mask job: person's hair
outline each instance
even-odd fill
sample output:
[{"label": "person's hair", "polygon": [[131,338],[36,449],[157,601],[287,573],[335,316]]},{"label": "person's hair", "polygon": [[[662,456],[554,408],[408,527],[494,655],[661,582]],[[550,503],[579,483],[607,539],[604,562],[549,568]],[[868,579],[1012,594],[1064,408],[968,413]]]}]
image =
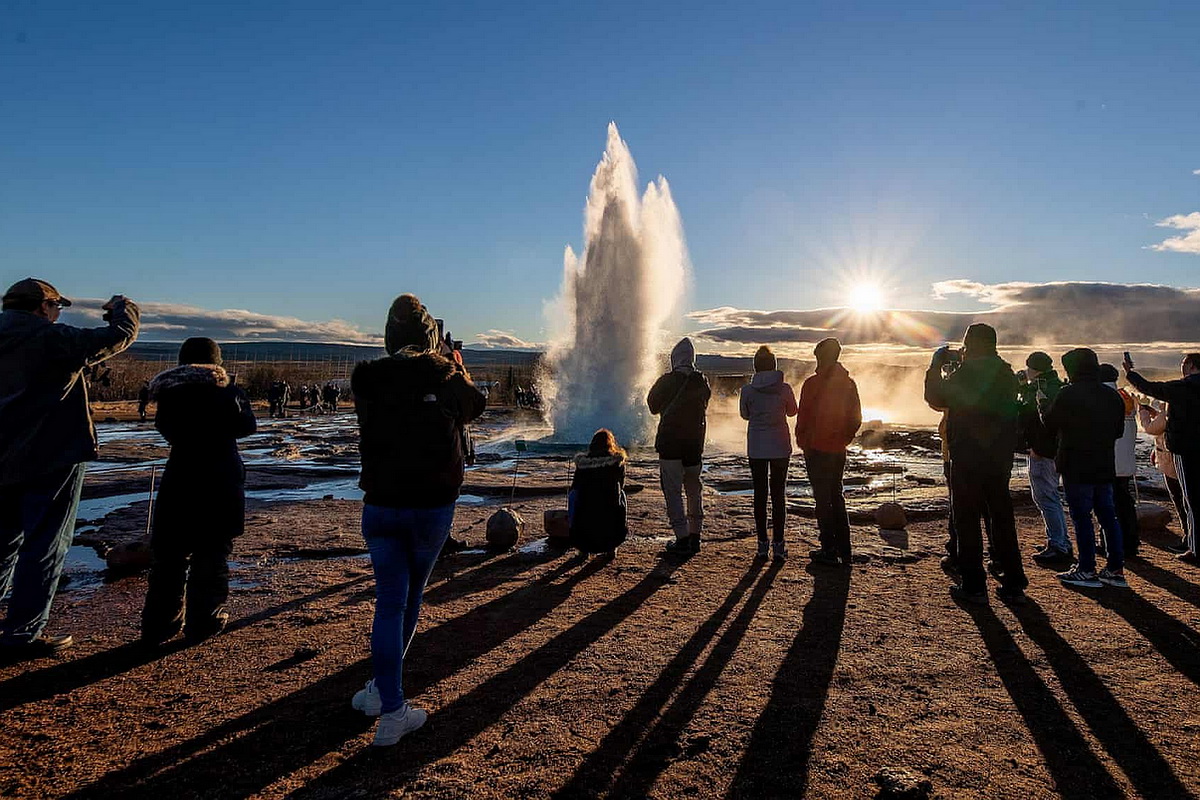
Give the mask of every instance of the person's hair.
[{"label": "person's hair", "polygon": [[44,301],[35,298],[27,297],[21,297],[17,298],[10,298],[3,300],[2,306],[2,310],[12,310],[28,312],[35,312],[40,308]]},{"label": "person's hair", "polygon": [[771,371],[777,369],[777,358],[771,349],[765,345],[761,345],[755,353],[753,361],[755,372]]},{"label": "person's hair", "polygon": [[593,457],[612,456],[618,456],[622,458],[626,456],[625,450],[618,444],[615,436],[612,431],[606,428],[600,428],[593,436],[588,449],[588,455]]},{"label": "person's hair", "polygon": [[841,345],[839,340],[833,337],[827,337],[816,344],[813,351],[819,365],[837,362],[840,356],[841,350]]},{"label": "person's hair", "polygon": [[220,346],[213,340],[206,337],[191,337],[182,344],[179,352],[178,363],[182,365],[205,364],[220,365],[222,361]]},{"label": "person's hair", "polygon": [[1189,364],[1196,369],[1200,369],[1200,352],[1193,352],[1185,355],[1183,362],[1185,364]]}]

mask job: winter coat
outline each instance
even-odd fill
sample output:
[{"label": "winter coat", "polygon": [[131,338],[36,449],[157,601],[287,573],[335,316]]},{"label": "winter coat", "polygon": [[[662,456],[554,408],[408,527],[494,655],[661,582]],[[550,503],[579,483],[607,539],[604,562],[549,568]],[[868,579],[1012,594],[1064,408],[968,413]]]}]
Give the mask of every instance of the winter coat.
[{"label": "winter coat", "polygon": [[0,313],[0,486],[15,484],[82,462],[96,459],[98,455],[95,431],[90,412],[83,369],[124,351],[137,337],[139,310],[132,301],[123,301],[111,310],[108,325],[87,330],[53,322],[27,311],[7,310]]},{"label": "winter coat", "polygon": [[1193,457],[1200,456],[1200,374],[1195,374],[1176,380],[1160,382],[1147,380],[1134,371],[1127,373],[1127,380],[1141,393],[1168,403],[1170,408],[1165,435],[1166,444],[1171,453]]},{"label": "winter coat", "polygon": [[1139,421],[1144,432],[1154,437],[1155,447],[1152,456],[1152,463],[1165,477],[1177,479],[1177,475],[1173,455],[1166,446],[1165,433],[1170,414],[1167,409],[1156,409],[1146,406],[1140,406],[1138,410]]},{"label": "winter coat", "polygon": [[1057,451],[1056,437],[1047,431],[1041,419],[1037,397],[1039,390],[1046,398],[1046,402],[1053,402],[1064,385],[1055,371],[1051,370],[1041,374],[1031,382],[1020,387],[1020,404],[1019,417],[1020,429],[1026,448],[1039,456],[1046,458],[1053,458]]},{"label": "winter coat", "polygon": [[586,553],[599,553],[613,550],[628,537],[627,503],[624,487],[626,459],[621,455],[593,457],[583,453],[575,459],[576,470],[571,484],[570,539],[571,545]]},{"label": "winter coat", "polygon": [[700,463],[706,436],[706,409],[712,393],[707,378],[694,367],[694,351],[685,339],[671,352],[672,371],[661,376],[649,390],[647,404],[651,413],[660,416],[654,447],[662,460],[682,460],[687,465]]},{"label": "winter coat", "polygon": [[742,387],[740,398],[740,416],[749,422],[747,429],[747,456],[752,459],[773,459],[790,457],[792,453],[791,435],[787,418],[797,414],[797,404],[792,387],[784,381],[783,371],[778,370],[756,372],[751,383]]},{"label": "winter coat", "polygon": [[1052,402],[1043,407],[1042,418],[1047,430],[1055,434],[1057,439],[1056,466],[1065,483],[1094,484],[1112,483],[1115,479],[1115,444],[1125,433],[1124,403],[1116,390],[1100,382],[1094,366],[1086,365],[1074,373],[1069,373],[1069,382]]},{"label": "winter coat", "polygon": [[828,365],[819,365],[815,373],[802,384],[795,431],[796,442],[801,449],[830,453],[842,453],[853,440],[862,422],[861,406],[856,384],[842,365],[836,362]]},{"label": "winter coat", "polygon": [[236,440],[256,432],[256,421],[250,402],[241,388],[232,385],[224,368],[212,365],[181,365],[158,374],[150,383],[150,394],[157,404],[155,427],[172,447],[162,475],[155,510],[156,534],[178,528],[193,529],[196,516],[204,519],[206,528],[217,536],[233,538],[244,530],[244,467],[237,448]]},{"label": "winter coat", "polygon": [[1137,425],[1135,413],[1136,404],[1130,395],[1117,387],[1116,382],[1106,382],[1105,385],[1117,391],[1122,400],[1124,409],[1124,423],[1122,435],[1115,444],[1115,473],[1118,478],[1133,477],[1136,473],[1136,451]]},{"label": "winter coat", "polygon": [[455,502],[464,479],[464,426],[484,412],[486,402],[461,365],[431,351],[414,355],[401,351],[394,355],[357,365],[352,375],[351,389],[360,429],[361,476],[359,486],[365,491],[364,503],[395,508],[435,508]]},{"label": "winter coat", "polygon": [[1017,419],[1017,381],[1009,364],[994,353],[965,359],[957,370],[944,379],[939,369],[931,367],[925,375],[925,400],[933,408],[947,410],[946,439],[954,468],[985,475],[999,476],[1011,474],[1013,455],[1018,438]]}]

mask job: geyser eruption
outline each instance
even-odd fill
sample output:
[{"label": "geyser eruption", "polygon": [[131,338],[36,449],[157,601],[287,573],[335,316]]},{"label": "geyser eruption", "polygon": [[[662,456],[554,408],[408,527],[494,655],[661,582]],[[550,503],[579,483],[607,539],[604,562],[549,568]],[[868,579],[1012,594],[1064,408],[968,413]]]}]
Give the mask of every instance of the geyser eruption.
[{"label": "geyser eruption", "polygon": [[685,285],[687,258],[681,222],[666,180],[660,176],[638,198],[636,166],[626,143],[621,139],[615,123],[609,123],[606,150],[592,178],[585,211],[584,248],[578,257],[568,245],[564,257],[564,278],[559,304],[564,329],[550,353],[553,372],[549,401],[556,440],[586,443],[598,427],[612,428],[622,443],[645,441],[652,425],[644,398],[657,373],[661,331],[679,304]]}]

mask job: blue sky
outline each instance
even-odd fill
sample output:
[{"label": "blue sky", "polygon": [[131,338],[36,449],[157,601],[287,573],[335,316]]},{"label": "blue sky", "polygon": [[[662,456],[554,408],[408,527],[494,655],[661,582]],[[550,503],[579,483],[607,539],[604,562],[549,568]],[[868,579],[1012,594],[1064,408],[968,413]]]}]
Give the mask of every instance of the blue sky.
[{"label": "blue sky", "polygon": [[695,275],[687,308],[808,309],[844,302],[844,275],[865,270],[883,276],[891,307],[978,309],[978,293],[931,299],[934,282],[1103,281],[1195,286],[1200,252],[1156,252],[1148,247],[1180,232],[1154,226],[1156,221],[1200,211],[1200,5],[1139,3],[1019,4],[980,10],[961,3],[739,3],[287,3],[8,2],[0,12],[0,283],[36,273],[73,295],[98,298],[119,290],[139,299],[379,328],[391,296],[414,290],[463,337],[495,328],[535,342],[544,338],[543,303],[558,293],[563,245],[579,246],[586,184],[604,145],[606,123],[616,119],[646,181],[665,174],[681,211]]}]

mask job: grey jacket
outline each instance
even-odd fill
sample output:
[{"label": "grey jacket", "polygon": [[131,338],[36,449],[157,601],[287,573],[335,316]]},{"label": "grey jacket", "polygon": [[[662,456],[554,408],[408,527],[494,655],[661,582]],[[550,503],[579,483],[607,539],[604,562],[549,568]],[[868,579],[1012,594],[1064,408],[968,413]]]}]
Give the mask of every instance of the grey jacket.
[{"label": "grey jacket", "polygon": [[51,322],[30,312],[7,310],[0,313],[0,485],[10,485],[97,457],[97,445],[82,372],[88,366],[104,360],[126,349],[137,337],[139,313],[137,306],[128,300],[112,309],[108,326],[88,330]]},{"label": "grey jacket", "polygon": [[753,459],[765,459],[788,458],[792,453],[792,438],[787,418],[797,414],[797,403],[792,387],[784,381],[783,371],[778,370],[756,372],[750,384],[743,386],[740,397],[740,416],[748,421],[747,436],[747,456]]}]

